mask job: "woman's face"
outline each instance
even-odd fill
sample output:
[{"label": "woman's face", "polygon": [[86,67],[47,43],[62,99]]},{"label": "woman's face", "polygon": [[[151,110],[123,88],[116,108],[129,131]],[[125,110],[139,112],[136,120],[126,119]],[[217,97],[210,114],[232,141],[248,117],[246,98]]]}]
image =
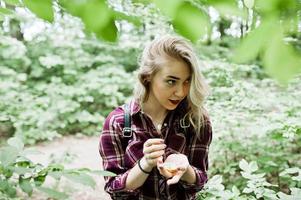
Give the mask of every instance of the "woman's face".
[{"label": "woman's face", "polygon": [[188,94],[190,87],[191,72],[189,67],[184,61],[169,57],[162,57],[160,63],[160,69],[153,77],[150,84],[150,89],[149,100],[154,104],[158,104],[156,106],[162,107],[168,110],[174,110],[178,105]]}]

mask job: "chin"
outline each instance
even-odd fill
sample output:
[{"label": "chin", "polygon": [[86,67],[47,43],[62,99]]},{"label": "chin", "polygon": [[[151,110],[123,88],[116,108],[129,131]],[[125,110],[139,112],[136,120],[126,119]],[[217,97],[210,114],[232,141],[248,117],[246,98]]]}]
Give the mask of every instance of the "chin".
[{"label": "chin", "polygon": [[168,106],[164,106],[165,108],[166,109],[172,111],[170,110],[175,110],[176,109],[178,105],[171,105],[173,106],[169,105]]}]

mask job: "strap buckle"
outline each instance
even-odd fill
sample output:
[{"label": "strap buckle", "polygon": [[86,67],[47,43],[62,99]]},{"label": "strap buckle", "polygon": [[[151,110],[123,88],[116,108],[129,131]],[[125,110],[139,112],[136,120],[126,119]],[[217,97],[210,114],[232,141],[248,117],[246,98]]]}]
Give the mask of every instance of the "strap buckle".
[{"label": "strap buckle", "polygon": [[124,127],[123,130],[123,137],[132,137],[132,131],[130,127]]}]

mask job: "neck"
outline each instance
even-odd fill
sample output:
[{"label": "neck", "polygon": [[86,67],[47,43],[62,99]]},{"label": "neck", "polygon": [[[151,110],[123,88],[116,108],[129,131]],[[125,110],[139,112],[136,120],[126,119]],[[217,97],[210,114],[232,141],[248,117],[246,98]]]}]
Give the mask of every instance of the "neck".
[{"label": "neck", "polygon": [[162,123],[162,122],[166,116],[168,112],[168,110],[164,108],[159,104],[154,103],[150,100],[152,99],[148,99],[148,101],[144,103],[142,103],[142,108],[143,112],[150,116],[152,120],[156,122],[157,123]]}]

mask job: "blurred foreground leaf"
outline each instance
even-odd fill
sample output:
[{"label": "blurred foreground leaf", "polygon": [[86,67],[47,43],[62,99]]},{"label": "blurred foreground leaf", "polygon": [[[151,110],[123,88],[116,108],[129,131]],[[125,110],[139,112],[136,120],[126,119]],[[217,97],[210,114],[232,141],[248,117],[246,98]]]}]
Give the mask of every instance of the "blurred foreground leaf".
[{"label": "blurred foreground leaf", "polygon": [[45,193],[50,197],[56,199],[65,199],[69,196],[68,195],[62,192],[57,191],[53,189],[44,187],[37,187],[37,189]]},{"label": "blurred foreground leaf", "polygon": [[54,16],[52,4],[52,0],[25,0],[23,1],[25,5],[28,9],[29,9],[35,14],[39,17],[50,22],[53,22],[54,18]]}]

